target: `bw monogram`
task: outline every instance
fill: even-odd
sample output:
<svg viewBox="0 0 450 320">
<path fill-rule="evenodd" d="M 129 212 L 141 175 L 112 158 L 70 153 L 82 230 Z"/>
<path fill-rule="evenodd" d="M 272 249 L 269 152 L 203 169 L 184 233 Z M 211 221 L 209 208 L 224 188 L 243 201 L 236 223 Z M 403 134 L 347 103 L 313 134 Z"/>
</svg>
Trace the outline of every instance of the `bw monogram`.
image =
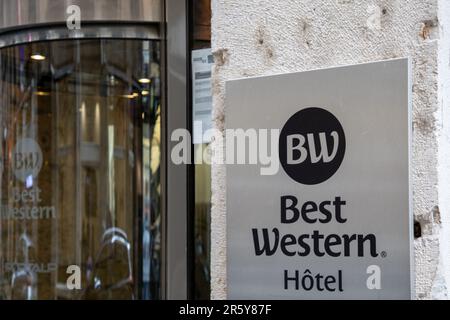
<svg viewBox="0 0 450 320">
<path fill-rule="evenodd" d="M 280 134 L 279 143 L 279 157 L 283 168 L 288 175 L 294 180 L 301 184 L 310 185 L 320 184 L 333 176 L 339 168 L 343 160 L 346 147 L 345 135 L 342 126 L 336 117 L 331 113 L 324 109 L 315 107 L 304 109 L 294 114 L 286 123 Z"/>
</svg>

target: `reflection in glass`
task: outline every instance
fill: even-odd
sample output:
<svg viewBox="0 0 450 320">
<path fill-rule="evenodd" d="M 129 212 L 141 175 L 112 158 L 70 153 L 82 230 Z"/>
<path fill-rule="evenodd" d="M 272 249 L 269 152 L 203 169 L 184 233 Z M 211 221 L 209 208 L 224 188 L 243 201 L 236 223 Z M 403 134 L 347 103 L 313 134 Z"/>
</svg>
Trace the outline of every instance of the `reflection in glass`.
<svg viewBox="0 0 450 320">
<path fill-rule="evenodd" d="M 160 45 L 157 41 L 92 39 L 35 43 L 0 49 L 0 237 L 0 299 L 160 299 L 161 232 L 160 181 L 160 100 Z M 68 283 L 77 284 L 76 272 L 67 273 L 68 267 L 74 265 L 80 268 L 80 290 L 72 290 Z"/>
</svg>

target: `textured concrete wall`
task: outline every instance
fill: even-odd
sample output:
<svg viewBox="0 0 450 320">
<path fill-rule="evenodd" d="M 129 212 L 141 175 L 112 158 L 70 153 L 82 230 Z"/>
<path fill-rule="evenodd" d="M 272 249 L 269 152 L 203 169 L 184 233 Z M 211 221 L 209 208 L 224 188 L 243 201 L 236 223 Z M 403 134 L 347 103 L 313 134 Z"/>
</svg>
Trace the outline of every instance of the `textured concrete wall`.
<svg viewBox="0 0 450 320">
<path fill-rule="evenodd" d="M 214 73 L 214 119 L 216 128 L 224 130 L 224 85 L 226 80 L 251 76 L 290 72 L 409 56 L 413 62 L 413 153 L 412 162 L 413 208 L 415 217 L 422 227 L 422 237 L 415 240 L 416 294 L 419 299 L 447 298 L 450 275 L 450 190 L 450 134 L 449 129 L 450 109 L 450 11 L 449 0 L 289 0 L 212 0 L 212 33 L 213 51 L 216 59 Z M 224 166 L 213 164 L 212 209 L 212 243 L 211 262 L 213 299 L 226 299 L 226 171 Z M 222 153 L 216 151 L 217 157 Z"/>
</svg>

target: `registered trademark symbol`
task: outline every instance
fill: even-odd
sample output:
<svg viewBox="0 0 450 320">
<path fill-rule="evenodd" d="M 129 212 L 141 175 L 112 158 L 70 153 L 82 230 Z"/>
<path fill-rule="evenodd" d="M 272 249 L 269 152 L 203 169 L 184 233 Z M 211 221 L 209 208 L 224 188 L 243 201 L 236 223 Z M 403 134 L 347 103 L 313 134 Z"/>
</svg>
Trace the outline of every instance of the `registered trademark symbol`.
<svg viewBox="0 0 450 320">
<path fill-rule="evenodd" d="M 381 257 L 384 258 L 388 257 L 387 256 L 387 252 L 386 251 L 382 251 L 381 253 Z"/>
</svg>

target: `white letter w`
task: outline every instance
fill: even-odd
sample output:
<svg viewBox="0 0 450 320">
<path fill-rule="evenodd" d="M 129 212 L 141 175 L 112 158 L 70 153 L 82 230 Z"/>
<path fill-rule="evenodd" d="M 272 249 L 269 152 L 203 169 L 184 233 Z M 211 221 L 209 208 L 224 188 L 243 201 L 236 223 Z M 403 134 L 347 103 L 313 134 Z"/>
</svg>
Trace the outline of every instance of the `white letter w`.
<svg viewBox="0 0 450 320">
<path fill-rule="evenodd" d="M 320 147 L 320 153 L 321 154 L 317 155 L 317 151 L 315 146 L 314 135 L 310 134 L 307 135 L 310 154 L 312 163 L 318 163 L 322 157 L 324 162 L 327 163 L 331 162 L 335 157 L 337 153 L 339 144 L 339 137 L 337 131 L 332 131 L 331 135 L 333 139 L 333 150 L 330 156 L 328 153 L 327 139 L 325 133 L 319 133 Z"/>
</svg>

